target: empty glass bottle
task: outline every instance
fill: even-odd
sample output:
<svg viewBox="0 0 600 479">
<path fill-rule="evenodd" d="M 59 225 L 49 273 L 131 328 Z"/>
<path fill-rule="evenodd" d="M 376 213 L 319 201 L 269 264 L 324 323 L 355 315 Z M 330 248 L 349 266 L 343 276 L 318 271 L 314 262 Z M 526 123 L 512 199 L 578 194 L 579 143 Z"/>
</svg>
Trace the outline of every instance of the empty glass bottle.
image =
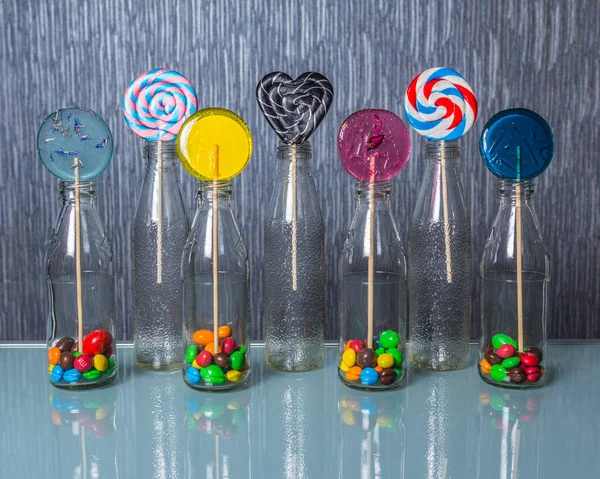
<svg viewBox="0 0 600 479">
<path fill-rule="evenodd" d="M 45 262 L 48 293 L 47 339 L 50 383 L 58 387 L 72 389 L 85 389 L 104 385 L 112 381 L 116 375 L 116 346 L 113 342 L 115 331 L 115 289 L 112 250 L 95 207 L 95 181 L 82 181 L 77 184 L 70 181 L 59 181 L 59 189 L 62 206 L 57 217 L 47 249 Z M 79 199 L 79 214 L 77 214 L 77 195 Z"/>
<path fill-rule="evenodd" d="M 426 166 L 409 234 L 409 315 L 410 333 L 409 354 L 412 363 L 421 368 L 439 370 L 451 370 L 465 367 L 467 362 L 470 336 L 471 266 L 471 228 L 462 185 L 459 174 L 459 163 L 460 153 L 458 141 L 427 141 L 425 153 Z"/>
<path fill-rule="evenodd" d="M 230 181 L 218 181 L 217 186 L 217 238 L 218 252 L 217 261 L 218 273 L 217 302 L 218 322 L 215 328 L 214 313 L 213 228 L 213 216 L 215 196 L 213 182 L 198 182 L 197 207 L 189 236 L 184 248 L 181 268 L 184 291 L 184 379 L 188 385 L 197 389 L 216 390 L 231 389 L 245 385 L 250 375 L 249 348 L 249 272 L 246 248 L 232 212 L 231 187 Z M 215 329 L 218 345 L 215 349 Z"/>
<path fill-rule="evenodd" d="M 146 161 L 146 170 L 133 223 L 132 240 L 133 268 L 133 317 L 135 362 L 142 368 L 160 370 L 181 368 L 182 353 L 181 337 L 182 325 L 182 288 L 180 276 L 181 255 L 189 230 L 189 221 L 185 211 L 179 186 L 178 169 L 178 160 L 174 141 L 162 142 L 145 141 L 144 146 L 144 157 Z"/>
<path fill-rule="evenodd" d="M 301 371 L 313 369 L 319 366 L 323 359 L 324 349 L 324 226 L 311 169 L 312 156 L 310 142 L 306 141 L 299 145 L 288 145 L 280 142 L 278 150 L 277 178 L 267 215 L 264 232 L 265 238 L 264 247 L 263 294 L 266 362 L 270 367 L 285 371 Z"/>
<path fill-rule="evenodd" d="M 407 312 L 406 269 L 406 259 L 399 235 L 390 210 L 390 181 L 376 181 L 372 192 L 368 181 L 358 181 L 356 189 L 357 207 L 343 249 L 340 265 L 340 314 L 341 334 L 339 346 L 340 359 L 338 374 L 343 383 L 351 387 L 363 389 L 385 389 L 399 386 L 405 376 L 405 349 Z M 373 322 L 371 332 L 368 323 L 369 295 L 368 276 L 371 239 L 371 204 L 374 204 L 373 235 L 373 266 L 374 270 L 373 293 Z"/>
<path fill-rule="evenodd" d="M 498 191 L 500 206 L 484 249 L 481 264 L 482 292 L 480 357 L 479 372 L 484 381 L 496 385 L 515 388 L 537 387 L 544 383 L 546 366 L 544 362 L 546 343 L 546 320 L 548 304 L 549 258 L 533 202 L 534 181 L 500 180 Z M 522 280 L 518 280 L 518 263 L 517 238 L 521 236 L 521 260 Z M 522 293 L 522 327 L 519 329 L 519 282 Z"/>
</svg>

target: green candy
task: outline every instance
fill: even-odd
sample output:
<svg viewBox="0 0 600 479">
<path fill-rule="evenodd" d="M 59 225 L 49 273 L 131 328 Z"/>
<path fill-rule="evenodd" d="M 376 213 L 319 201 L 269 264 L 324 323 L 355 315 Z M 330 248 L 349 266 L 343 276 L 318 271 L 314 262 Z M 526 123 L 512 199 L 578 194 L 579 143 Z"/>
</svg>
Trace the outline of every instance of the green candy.
<svg viewBox="0 0 600 479">
<path fill-rule="evenodd" d="M 510 344 L 516 348 L 518 347 L 518 345 L 516 341 L 507 335 L 503 334 L 497 334 L 492 337 L 492 344 L 493 346 L 496 350 L 505 344 Z"/>
<path fill-rule="evenodd" d="M 219 418 L 224 414 L 225 410 L 225 406 L 221 403 L 206 403 L 202 406 L 201 411 L 204 417 L 208 419 L 215 420 Z"/>
<path fill-rule="evenodd" d="M 244 367 L 245 363 L 245 354 L 240 351 L 235 351 L 230 355 L 229 359 L 231 368 L 235 370 L 240 370 Z"/>
<path fill-rule="evenodd" d="M 386 351 L 386 352 L 394 357 L 394 366 L 398 367 L 402 364 L 403 358 L 403 356 L 401 352 L 396 348 L 391 348 Z"/>
<path fill-rule="evenodd" d="M 383 348 L 377 348 L 379 349 L 375 350 L 376 355 L 378 356 L 385 353 L 385 349 Z"/>
<path fill-rule="evenodd" d="M 116 365 L 115 359 L 111 357 L 111 358 L 108 359 L 109 369 L 114 369 Z"/>
<path fill-rule="evenodd" d="M 73 355 L 74 358 L 78 357 L 79 355 L 83 354 L 82 352 L 78 351 L 79 352 L 75 352 Z"/>
<path fill-rule="evenodd" d="M 400 368 L 393 368 L 396 373 L 398 379 L 402 379 L 404 374 L 403 370 Z"/>
<path fill-rule="evenodd" d="M 491 408 L 497 411 L 500 411 L 505 407 L 506 403 L 503 397 L 499 395 L 493 395 L 491 396 L 489 404 Z"/>
<path fill-rule="evenodd" d="M 495 364 L 497 365 L 493 365 L 491 369 L 490 374 L 493 379 L 498 382 L 503 382 L 504 378 L 506 377 L 507 373 L 506 369 L 501 365 L 499 364 Z"/>
<path fill-rule="evenodd" d="M 383 348 L 388 349 L 397 347 L 399 343 L 399 334 L 391 330 L 386 330 L 381 333 L 379 338 L 380 344 Z"/>
<path fill-rule="evenodd" d="M 504 359 L 502 362 L 502 366 L 507 370 L 512 368 L 518 366 L 520 362 L 520 358 L 516 356 L 515 356 Z"/>
<path fill-rule="evenodd" d="M 213 364 L 206 367 L 202 368 L 201 373 L 202 378 L 206 383 L 215 385 L 219 385 L 225 383 L 225 375 L 222 370 L 219 366 Z"/>
<path fill-rule="evenodd" d="M 198 354 L 198 350 L 195 345 L 191 345 L 187 348 L 186 353 L 186 362 L 191 365 L 196 358 Z"/>
<path fill-rule="evenodd" d="M 238 351 L 242 353 L 243 354 L 245 354 L 247 350 L 246 346 L 243 345 L 239 347 Z"/>
<path fill-rule="evenodd" d="M 88 380 L 96 380 L 101 376 L 101 372 L 95 369 L 92 369 L 88 371 L 84 373 L 83 372 L 83 377 Z"/>
</svg>

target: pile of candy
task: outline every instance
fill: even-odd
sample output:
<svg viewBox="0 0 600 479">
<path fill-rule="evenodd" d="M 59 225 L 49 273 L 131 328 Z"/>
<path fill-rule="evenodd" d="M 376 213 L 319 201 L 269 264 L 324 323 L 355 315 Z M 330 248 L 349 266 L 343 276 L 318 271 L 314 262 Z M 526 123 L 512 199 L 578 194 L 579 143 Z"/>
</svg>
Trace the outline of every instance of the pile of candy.
<svg viewBox="0 0 600 479">
<path fill-rule="evenodd" d="M 74 397 L 60 397 L 56 395 L 50 395 L 50 403 L 52 407 L 52 422 L 57 426 L 77 423 L 95 436 L 102 438 L 110 436 L 114 431 L 115 401 L 105 402 L 92 399 L 88 399 L 84 401 Z"/>
<path fill-rule="evenodd" d="M 389 407 L 378 406 L 378 403 L 368 398 L 341 398 L 339 404 L 342 412 L 341 416 L 342 420 L 346 425 L 360 427 L 370 430 L 374 429 L 376 425 L 381 429 L 387 431 L 398 431 L 398 425 L 401 420 L 401 409 L 397 407 L 397 403 L 393 402 L 394 407 L 390 404 L 386 405 Z"/>
<path fill-rule="evenodd" d="M 105 330 L 99 329 L 88 334 L 83 341 L 83 347 L 80 349 L 74 339 L 70 337 L 64 337 L 56 342 L 48 351 L 48 359 L 50 363 L 48 371 L 54 384 L 63 381 L 69 383 L 76 383 L 83 378 L 88 381 L 96 381 L 104 377 L 109 377 L 113 375 L 116 365 L 113 355 L 112 343 L 113 339 L 111 333 Z"/>
<path fill-rule="evenodd" d="M 485 356 L 480 363 L 480 370 L 482 374 L 489 375 L 494 381 L 507 383 L 520 384 L 527 382 L 530 383 L 537 383 L 544 373 L 544 369 L 541 365 L 543 354 L 539 348 L 535 347 L 526 348 L 524 353 L 517 352 L 518 343 L 510 337 L 504 334 L 497 334 L 492 337 L 492 343 L 487 346 L 485 352 Z"/>
<path fill-rule="evenodd" d="M 247 377 L 246 373 L 249 368 L 245 357 L 246 347 L 238 345 L 236 341 L 232 336 L 232 332 L 230 326 L 220 326 L 217 331 L 219 344 L 217 353 L 214 349 L 214 333 L 209 330 L 197 330 L 193 335 L 194 344 L 190 345 L 186 351 L 186 379 L 193 384 L 198 384 L 201 380 L 210 385 L 221 385 L 228 381 L 234 383 L 240 382 Z"/>
<path fill-rule="evenodd" d="M 366 386 L 382 385 L 389 386 L 403 378 L 402 364 L 404 359 L 402 353 L 398 348 L 400 338 L 398 332 L 387 330 L 382 332 L 376 342 L 377 348 L 373 350 L 365 346 L 365 341 L 355 339 L 347 341 L 339 367 L 343 377 L 350 382 L 359 382 Z"/>
<path fill-rule="evenodd" d="M 517 421 L 524 423 L 531 422 L 537 417 L 539 405 L 537 401 L 532 397 L 526 398 L 519 397 L 513 398 L 506 395 L 492 394 L 486 391 L 482 391 L 479 398 L 481 404 L 485 409 L 481 412 L 490 418 L 491 423 L 494 428 L 501 430 L 508 428 Z M 508 412 L 508 423 L 504 419 L 505 415 L 504 412 Z"/>
<path fill-rule="evenodd" d="M 195 398 L 188 400 L 189 426 L 194 427 L 209 435 L 215 434 L 230 439 L 237 433 L 237 428 L 245 421 L 245 408 L 248 402 L 238 399 L 229 400 L 226 404 L 223 400 L 208 400 L 202 403 Z"/>
</svg>

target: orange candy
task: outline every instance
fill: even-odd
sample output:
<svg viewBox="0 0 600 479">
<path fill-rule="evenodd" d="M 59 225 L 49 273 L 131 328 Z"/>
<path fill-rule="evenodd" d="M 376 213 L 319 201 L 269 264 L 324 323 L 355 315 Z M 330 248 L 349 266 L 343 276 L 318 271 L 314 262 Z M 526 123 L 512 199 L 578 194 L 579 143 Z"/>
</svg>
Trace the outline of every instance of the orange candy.
<svg viewBox="0 0 600 479">
<path fill-rule="evenodd" d="M 348 340 L 345 345 L 345 349 L 344 347 L 345 350 L 350 348 L 350 343 L 351 345 L 352 340 Z"/>
<path fill-rule="evenodd" d="M 358 366 L 353 366 L 346 371 L 346 379 L 353 382 L 357 381 L 360 379 L 360 375 L 363 369 Z"/>
<path fill-rule="evenodd" d="M 218 337 L 219 339 L 223 339 L 231 336 L 232 335 L 232 331 L 230 327 L 228 326 L 220 326 L 217 331 Z"/>
<path fill-rule="evenodd" d="M 205 351 L 209 351 L 213 356 L 215 355 L 214 346 L 214 342 L 211 342 L 207 344 L 204 349 Z M 222 349 L 220 345 L 217 352 L 222 352 Z"/>
<path fill-rule="evenodd" d="M 382 367 L 377 365 L 377 366 L 374 367 L 375 371 L 376 370 L 380 375 L 383 370 L 383 368 Z"/>
<path fill-rule="evenodd" d="M 53 365 L 57 364 L 61 354 L 61 352 L 57 347 L 53 347 L 48 350 L 48 358 L 49 362 Z"/>
<path fill-rule="evenodd" d="M 214 343 L 214 335 L 212 331 L 206 330 L 197 330 L 193 335 L 194 342 L 202 346 L 206 346 L 210 343 Z"/>
<path fill-rule="evenodd" d="M 484 374 L 489 374 L 491 369 L 491 365 L 485 358 L 481 360 L 480 365 L 482 372 L 486 373 Z"/>
</svg>

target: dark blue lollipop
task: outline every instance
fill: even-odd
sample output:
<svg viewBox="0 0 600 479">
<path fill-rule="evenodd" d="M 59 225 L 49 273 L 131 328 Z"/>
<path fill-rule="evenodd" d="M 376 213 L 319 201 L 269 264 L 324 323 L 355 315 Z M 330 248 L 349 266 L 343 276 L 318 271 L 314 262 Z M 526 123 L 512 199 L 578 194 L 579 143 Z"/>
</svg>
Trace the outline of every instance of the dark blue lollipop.
<svg viewBox="0 0 600 479">
<path fill-rule="evenodd" d="M 75 169 L 78 169 L 78 180 L 82 181 L 94 179 L 104 171 L 111 161 L 113 149 L 113 142 L 112 135 L 105 121 L 98 115 L 92 111 L 80 108 L 58 109 L 46 118 L 39 129 L 37 140 L 37 148 L 40 159 L 46 168 L 54 175 L 60 179 L 70 181 L 75 181 Z"/>
<path fill-rule="evenodd" d="M 554 140 L 552 131 L 547 122 L 539 115 L 531 110 L 519 108 L 504 110 L 496 114 L 486 123 L 480 139 L 480 151 L 486 167 L 495 175 L 503 179 L 514 180 L 522 180 L 533 179 L 542 173 L 548 166 L 553 158 L 554 148 Z"/>
</svg>

